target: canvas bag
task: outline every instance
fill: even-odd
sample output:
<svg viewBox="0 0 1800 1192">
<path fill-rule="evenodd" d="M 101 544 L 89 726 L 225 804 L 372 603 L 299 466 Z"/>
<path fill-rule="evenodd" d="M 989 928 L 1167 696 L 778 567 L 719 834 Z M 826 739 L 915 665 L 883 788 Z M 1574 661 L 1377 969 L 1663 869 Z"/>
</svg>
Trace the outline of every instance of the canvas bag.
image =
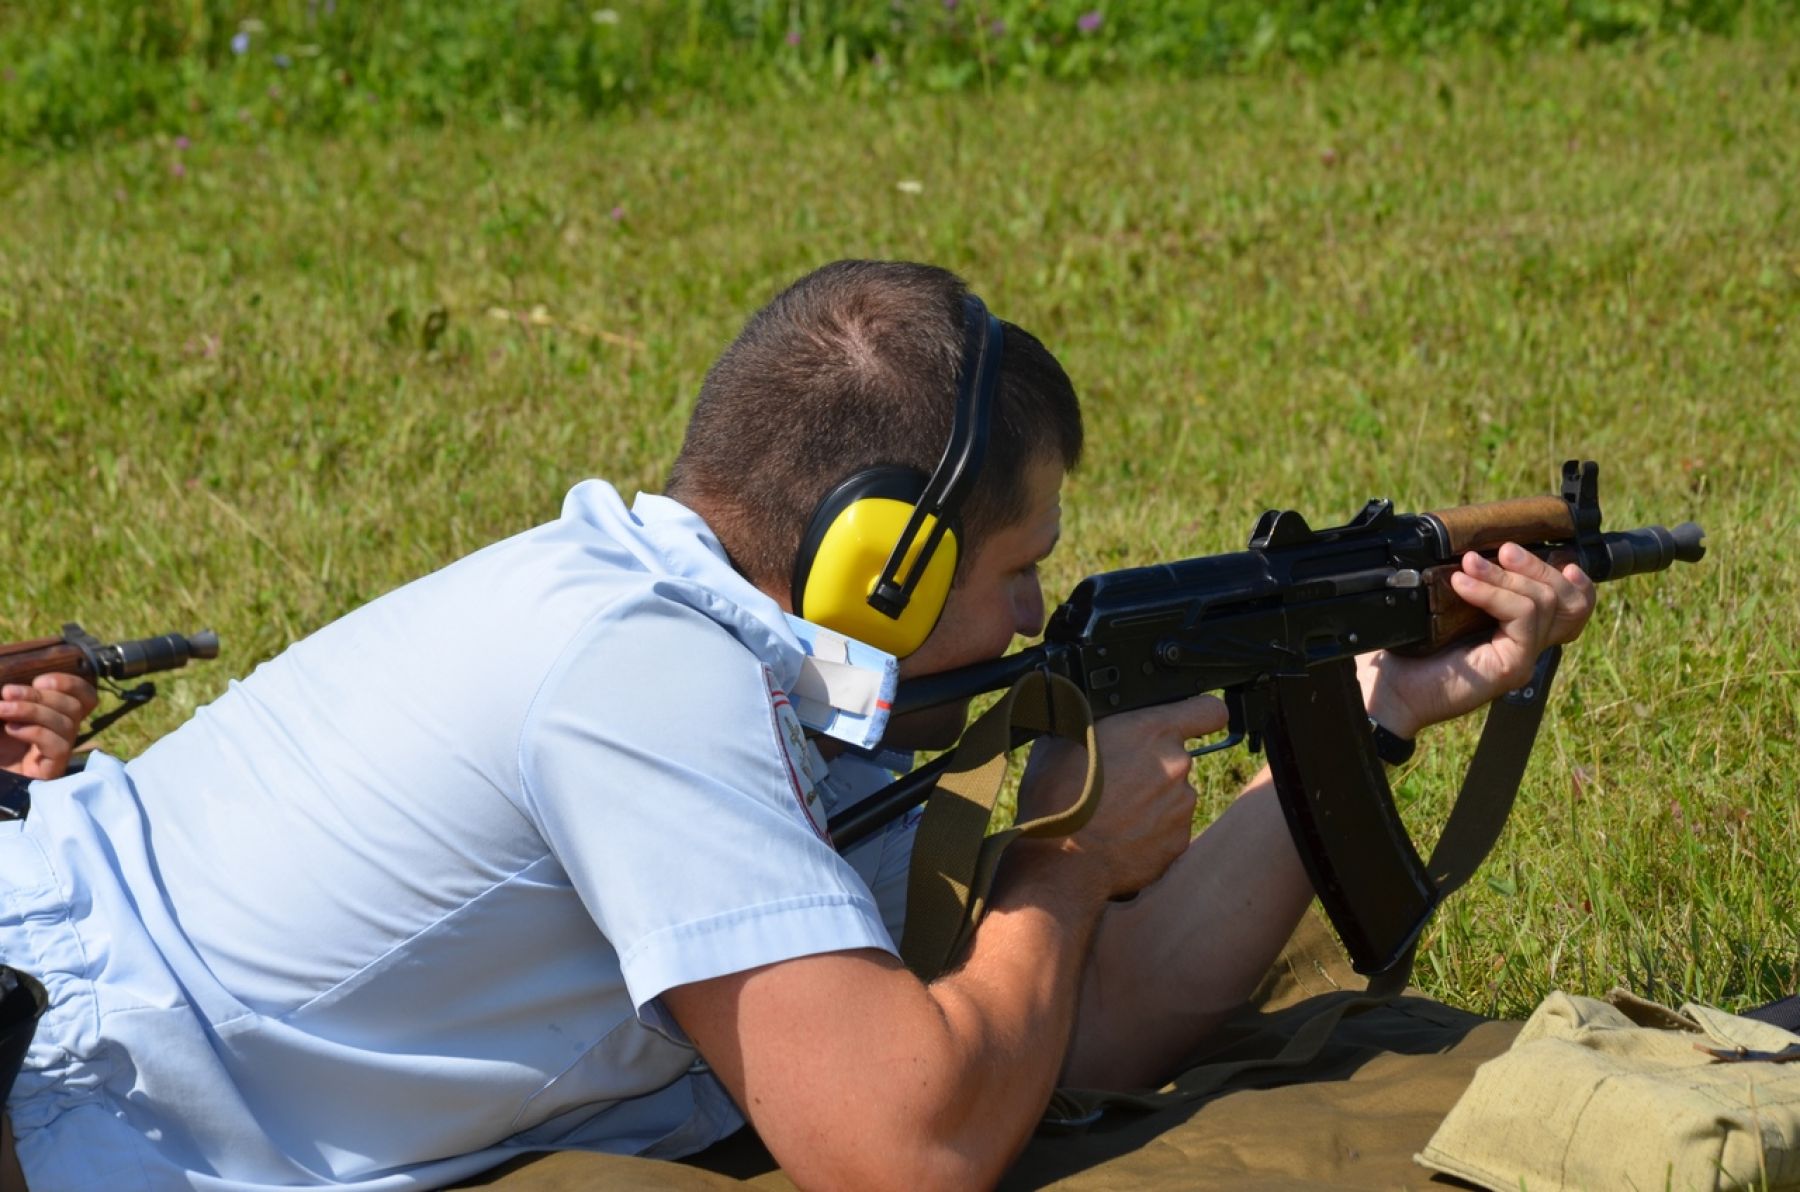
<svg viewBox="0 0 1800 1192">
<path fill-rule="evenodd" d="M 1691 1003 L 1674 1012 L 1616 989 L 1605 1001 L 1556 992 L 1538 1006 L 1507 1053 L 1484 1065 L 1419 1156 L 1419 1163 L 1489 1188 L 1541 1190 L 1619 1188 L 1673 1189 L 1800 1188 L 1800 1064 L 1762 1060 L 1723 1062 L 1708 1050 L 1773 1054 L 1800 1045 L 1800 1037 L 1776 1026 Z"/>
</svg>

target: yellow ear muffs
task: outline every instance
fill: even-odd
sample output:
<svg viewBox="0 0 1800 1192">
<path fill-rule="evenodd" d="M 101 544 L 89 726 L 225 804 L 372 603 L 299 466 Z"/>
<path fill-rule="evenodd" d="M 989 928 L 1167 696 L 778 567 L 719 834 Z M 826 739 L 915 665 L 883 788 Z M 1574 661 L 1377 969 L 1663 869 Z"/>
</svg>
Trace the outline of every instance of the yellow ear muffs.
<svg viewBox="0 0 1800 1192">
<path fill-rule="evenodd" d="M 930 478 L 915 469 L 890 465 L 860 471 L 838 484 L 815 510 L 796 557 L 791 584 L 791 604 L 797 615 L 903 658 L 925 642 L 943 612 L 957 567 L 959 512 L 974 485 L 985 453 L 1003 352 L 1004 326 L 974 294 L 963 294 L 964 345 L 949 443 Z"/>
<path fill-rule="evenodd" d="M 954 577 L 959 549 L 954 527 L 948 527 L 926 559 L 910 599 L 896 619 L 880 611 L 869 603 L 886 564 L 905 532 L 926 482 L 924 476 L 911 469 L 892 467 L 859 472 L 836 487 L 816 512 L 797 557 L 791 597 L 796 615 L 903 658 L 924 643 L 941 615 Z M 926 513 L 924 525 L 905 558 L 900 573 L 902 580 L 911 574 L 936 527 L 935 519 Z"/>
</svg>

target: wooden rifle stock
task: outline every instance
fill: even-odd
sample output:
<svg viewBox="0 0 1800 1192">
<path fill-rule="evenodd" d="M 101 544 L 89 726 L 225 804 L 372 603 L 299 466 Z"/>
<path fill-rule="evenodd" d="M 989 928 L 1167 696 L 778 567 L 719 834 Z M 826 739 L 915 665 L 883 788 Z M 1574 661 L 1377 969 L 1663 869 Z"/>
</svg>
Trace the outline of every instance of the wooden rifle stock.
<svg viewBox="0 0 1800 1192">
<path fill-rule="evenodd" d="M 93 681 L 97 676 L 86 655 L 77 647 L 60 638 L 41 638 L 0 646 L 0 685 L 9 684 L 29 685 L 35 678 L 48 673 L 69 673 Z"/>
</svg>

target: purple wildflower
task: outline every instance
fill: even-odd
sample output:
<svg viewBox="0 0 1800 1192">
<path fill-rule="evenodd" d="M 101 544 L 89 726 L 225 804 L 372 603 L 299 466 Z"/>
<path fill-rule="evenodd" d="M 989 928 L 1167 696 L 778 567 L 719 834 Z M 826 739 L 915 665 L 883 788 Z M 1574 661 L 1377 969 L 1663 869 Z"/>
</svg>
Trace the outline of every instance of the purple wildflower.
<svg viewBox="0 0 1800 1192">
<path fill-rule="evenodd" d="M 176 161 L 171 164 L 170 169 L 171 175 L 177 178 L 185 177 L 187 171 L 185 165 L 180 161 Z"/>
<path fill-rule="evenodd" d="M 274 65 L 278 68 L 285 70 L 292 66 L 292 59 L 286 53 L 276 53 L 273 58 Z"/>
<path fill-rule="evenodd" d="M 1098 10 L 1091 10 L 1078 17 L 1077 26 L 1081 32 L 1090 34 L 1099 30 L 1103 22 L 1103 14 Z"/>
<path fill-rule="evenodd" d="M 954 11 L 958 6 L 958 0 L 943 0 L 943 5 L 946 10 Z"/>
<path fill-rule="evenodd" d="M 230 44 L 233 53 L 240 56 L 246 53 L 250 46 L 250 34 L 241 30 L 232 37 Z"/>
<path fill-rule="evenodd" d="M 1007 27 L 1004 20 L 997 18 L 988 25 L 988 31 L 990 35 L 997 38 L 1002 37 L 1006 34 Z"/>
<path fill-rule="evenodd" d="M 625 209 L 620 205 L 615 205 L 611 210 L 609 214 L 611 219 L 615 221 L 622 221 L 625 216 Z"/>
<path fill-rule="evenodd" d="M 185 151 L 190 147 L 191 143 L 189 137 L 184 134 L 176 137 L 174 143 L 174 147 L 179 151 Z"/>
<path fill-rule="evenodd" d="M 800 45 L 802 40 L 802 35 L 798 30 L 790 29 L 787 33 L 785 38 L 786 42 L 789 46 L 796 47 Z"/>
</svg>

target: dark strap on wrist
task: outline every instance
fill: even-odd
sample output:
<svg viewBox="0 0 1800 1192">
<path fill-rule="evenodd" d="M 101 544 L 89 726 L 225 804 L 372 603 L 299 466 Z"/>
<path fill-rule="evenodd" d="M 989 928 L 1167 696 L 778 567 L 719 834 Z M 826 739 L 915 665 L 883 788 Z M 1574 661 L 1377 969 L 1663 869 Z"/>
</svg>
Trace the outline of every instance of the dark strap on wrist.
<svg viewBox="0 0 1800 1192">
<path fill-rule="evenodd" d="M 1415 739 L 1402 737 L 1387 728 L 1371 716 L 1369 721 L 1376 754 L 1386 765 L 1395 766 L 1403 764 L 1413 757 L 1416 746 Z"/>
<path fill-rule="evenodd" d="M 0 771 L 0 823 L 27 819 L 31 802 L 29 791 L 32 780 L 10 771 Z"/>
</svg>

